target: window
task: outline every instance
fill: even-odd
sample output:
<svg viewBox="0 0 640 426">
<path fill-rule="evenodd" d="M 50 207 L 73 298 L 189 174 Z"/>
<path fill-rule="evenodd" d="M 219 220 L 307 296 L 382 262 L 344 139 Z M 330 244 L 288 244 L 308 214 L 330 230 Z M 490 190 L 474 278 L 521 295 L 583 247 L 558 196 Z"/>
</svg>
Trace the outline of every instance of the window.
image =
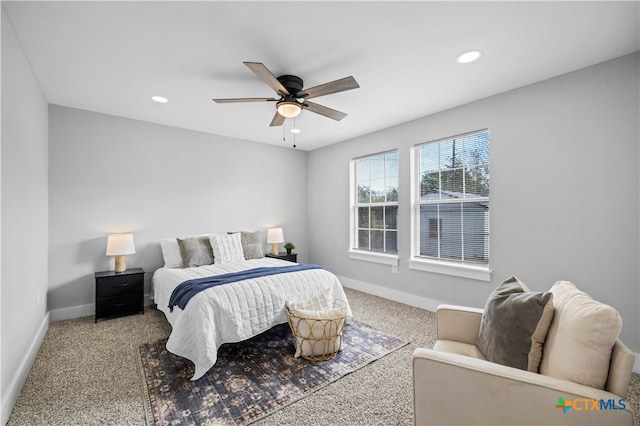
<svg viewBox="0 0 640 426">
<path fill-rule="evenodd" d="M 489 133 L 486 130 L 418 145 L 414 150 L 416 177 L 416 200 L 413 213 L 414 239 L 414 259 L 429 259 L 450 262 L 463 265 L 488 266 L 489 254 Z"/>
<path fill-rule="evenodd" d="M 397 229 L 398 203 L 398 150 L 355 159 L 352 163 L 355 186 L 353 197 L 352 248 L 365 251 L 392 254 L 397 254 L 398 250 Z"/>
</svg>

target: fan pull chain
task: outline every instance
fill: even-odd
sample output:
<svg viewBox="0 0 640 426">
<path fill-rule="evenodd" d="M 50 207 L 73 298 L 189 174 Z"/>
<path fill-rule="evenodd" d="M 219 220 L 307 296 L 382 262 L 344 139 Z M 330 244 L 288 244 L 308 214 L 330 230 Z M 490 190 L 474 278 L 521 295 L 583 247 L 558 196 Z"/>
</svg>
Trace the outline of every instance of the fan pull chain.
<svg viewBox="0 0 640 426">
<path fill-rule="evenodd" d="M 296 148 L 296 133 L 293 133 L 293 148 Z M 295 118 L 292 120 L 294 120 L 293 127 L 294 129 L 298 128 L 296 126 Z"/>
</svg>

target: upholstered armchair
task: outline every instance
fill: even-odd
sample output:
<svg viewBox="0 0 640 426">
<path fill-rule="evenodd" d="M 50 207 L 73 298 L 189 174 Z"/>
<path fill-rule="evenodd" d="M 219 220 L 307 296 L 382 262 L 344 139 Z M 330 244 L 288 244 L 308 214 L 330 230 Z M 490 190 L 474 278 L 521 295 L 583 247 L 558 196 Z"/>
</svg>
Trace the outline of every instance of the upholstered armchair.
<svg viewBox="0 0 640 426">
<path fill-rule="evenodd" d="M 442 304 L 437 310 L 437 341 L 432 349 L 418 348 L 413 355 L 413 384 L 415 423 L 419 425 L 515 424 L 634 425 L 634 417 L 624 399 L 627 391 L 635 358 L 632 352 L 617 338 L 620 328 L 613 331 L 613 341 L 607 353 L 603 372 L 598 373 L 595 364 L 590 364 L 597 356 L 589 352 L 601 336 L 593 337 L 593 330 L 599 328 L 616 328 L 609 320 L 616 322 L 617 312 L 610 307 L 594 302 L 597 306 L 581 304 L 585 297 L 571 298 L 572 283 L 560 282 L 562 288 L 549 298 L 556 307 L 542 349 L 539 366 L 528 367 L 516 368 L 487 360 L 478 346 L 485 310 Z M 565 322 L 584 330 L 571 330 L 561 326 L 558 322 Z M 601 388 L 579 383 L 591 381 L 603 383 Z M 566 342 L 571 345 L 584 343 L 588 346 L 565 347 Z M 595 318 L 587 318 L 591 313 L 596 310 Z"/>
</svg>

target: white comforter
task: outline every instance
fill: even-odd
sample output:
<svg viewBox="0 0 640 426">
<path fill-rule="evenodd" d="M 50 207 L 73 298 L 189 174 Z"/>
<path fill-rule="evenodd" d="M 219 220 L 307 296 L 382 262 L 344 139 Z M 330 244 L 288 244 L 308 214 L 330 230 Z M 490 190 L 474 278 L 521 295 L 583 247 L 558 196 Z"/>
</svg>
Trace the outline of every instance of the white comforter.
<svg viewBox="0 0 640 426">
<path fill-rule="evenodd" d="M 154 274 L 152 280 L 154 299 L 159 309 L 164 312 L 173 329 L 167 343 L 167 350 L 190 360 L 195 364 L 195 373 L 191 380 L 199 380 L 217 361 L 217 350 L 222 344 L 245 340 L 287 321 L 285 309 L 286 302 L 304 301 L 323 293 L 327 294 L 331 300 L 337 299 L 346 302 L 348 318 L 352 316 L 346 296 L 340 283 L 336 276 L 324 269 L 313 269 L 246 280 L 210 288 L 199 293 L 188 302 L 184 311 L 176 306 L 171 313 L 168 308 L 169 299 L 174 288 L 184 281 L 197 278 L 234 272 L 266 266 L 286 266 L 292 263 L 272 258 L 262 258 L 233 263 L 217 264 L 191 268 L 160 268 Z"/>
</svg>

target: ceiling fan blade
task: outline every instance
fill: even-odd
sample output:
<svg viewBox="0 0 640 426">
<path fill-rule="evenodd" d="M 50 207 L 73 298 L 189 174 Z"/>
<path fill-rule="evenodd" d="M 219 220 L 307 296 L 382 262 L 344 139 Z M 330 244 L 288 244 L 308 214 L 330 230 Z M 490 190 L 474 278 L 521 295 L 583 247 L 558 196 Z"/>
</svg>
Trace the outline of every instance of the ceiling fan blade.
<svg viewBox="0 0 640 426">
<path fill-rule="evenodd" d="M 303 104 L 304 107 L 310 111 L 319 114 L 337 121 L 339 121 L 348 115 L 347 114 L 327 107 L 322 105 L 311 102 L 305 101 Z"/>
<path fill-rule="evenodd" d="M 285 95 L 289 95 L 289 92 L 287 90 L 268 69 L 264 64 L 257 62 L 242 62 L 266 83 L 277 93 L 281 93 Z"/>
<path fill-rule="evenodd" d="M 350 76 L 344 78 L 303 90 L 296 95 L 299 97 L 304 97 L 305 99 L 309 99 L 343 91 L 355 89 L 360 87 L 354 77 Z"/>
<path fill-rule="evenodd" d="M 212 99 L 214 102 L 219 103 L 228 103 L 249 102 L 257 102 L 272 101 L 276 101 L 279 99 L 269 98 L 227 98 L 225 99 Z"/>
<path fill-rule="evenodd" d="M 276 112 L 270 124 L 270 127 L 281 126 L 282 126 L 285 120 L 285 117 L 281 115 L 276 111 Z"/>
</svg>

